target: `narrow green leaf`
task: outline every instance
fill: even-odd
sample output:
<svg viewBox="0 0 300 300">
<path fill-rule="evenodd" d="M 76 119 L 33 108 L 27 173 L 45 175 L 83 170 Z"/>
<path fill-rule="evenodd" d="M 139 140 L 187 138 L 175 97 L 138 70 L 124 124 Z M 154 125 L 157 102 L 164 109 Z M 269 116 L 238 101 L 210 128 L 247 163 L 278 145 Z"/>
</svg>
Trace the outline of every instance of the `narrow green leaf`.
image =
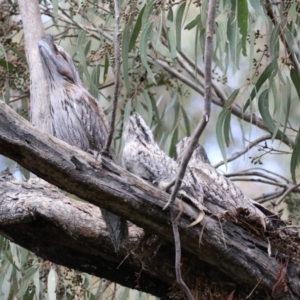
<svg viewBox="0 0 300 300">
<path fill-rule="evenodd" d="M 6 256 L 10 263 L 19 271 L 21 271 L 21 269 L 20 262 L 19 262 L 17 253 L 14 248 L 13 250 L 12 244 L 11 242 L 10 246 L 11 244 L 11 253 L 7 251 L 6 254 Z"/>
<path fill-rule="evenodd" d="M 143 30 L 141 35 L 140 48 L 141 61 L 143 65 L 146 69 L 149 76 L 153 83 L 154 82 L 156 84 L 155 78 L 150 67 L 149 66 L 147 60 L 148 41 L 148 40 L 151 35 L 153 22 L 149 23 L 148 23 Z"/>
<path fill-rule="evenodd" d="M 293 67 L 290 71 L 290 76 L 292 80 L 294 86 L 297 92 L 298 98 L 300 101 L 300 78 L 298 73 Z"/>
<path fill-rule="evenodd" d="M 176 58 L 177 55 L 176 50 L 176 37 L 175 24 L 173 22 L 167 21 L 167 30 L 168 42 L 169 48 L 171 55 L 172 58 Z"/>
<path fill-rule="evenodd" d="M 185 131 L 186 136 L 190 136 L 191 135 L 190 122 L 187 114 L 184 108 L 181 105 L 181 110 L 184 122 L 186 133 Z"/>
<path fill-rule="evenodd" d="M 297 183 L 296 178 L 296 169 L 299 164 L 300 158 L 300 127 L 299 129 L 296 138 L 295 143 L 295 147 L 294 147 L 292 155 L 291 154 L 290 168 L 292 179 L 295 185 Z"/>
<path fill-rule="evenodd" d="M 147 91 L 144 88 L 143 92 L 146 103 L 147 110 L 148 114 L 148 124 L 150 124 L 151 126 L 153 114 L 153 109 L 151 100 Z"/>
<path fill-rule="evenodd" d="M 287 14 L 289 16 L 289 20 L 293 21 L 291 22 L 298 25 L 300 25 L 297 23 L 299 15 L 298 10 L 299 3 L 295 2 L 290 4 L 289 5 L 289 10 Z"/>
<path fill-rule="evenodd" d="M 168 20 L 172 22 L 173 22 L 174 18 L 174 16 L 172 8 L 170 8 L 168 12 L 167 19 Z"/>
<path fill-rule="evenodd" d="M 260 1 L 254 0 L 249 0 L 251 5 L 254 9 L 258 15 L 266 19 L 267 19 L 266 16 L 263 6 Z M 238 1 L 240 0 L 236 0 Z"/>
<path fill-rule="evenodd" d="M 78 56 L 80 64 L 80 66 L 90 86 L 89 90 L 91 94 L 95 94 L 97 90 L 97 95 L 98 93 L 98 84 L 96 85 L 95 86 L 94 81 L 88 70 L 88 67 L 86 61 L 86 57 L 85 53 L 88 52 L 89 46 L 88 47 L 89 42 L 86 41 L 86 31 L 82 30 L 79 35 L 77 41 L 76 48 L 76 52 Z M 84 43 L 88 42 L 87 43 L 87 44 Z"/>
<path fill-rule="evenodd" d="M 230 107 L 233 103 L 237 97 L 239 93 L 240 89 L 235 89 L 237 90 L 234 90 L 230 96 L 229 96 L 227 101 L 225 103 L 224 108 L 230 108 Z"/>
<path fill-rule="evenodd" d="M 175 104 L 172 106 L 174 113 L 173 123 L 171 127 L 172 128 L 174 128 L 178 126 L 178 122 L 180 109 L 180 105 L 177 99 L 178 99 L 178 95 L 176 92 L 174 96 L 175 100 Z"/>
<path fill-rule="evenodd" d="M 98 97 L 99 90 L 98 89 L 99 84 L 100 70 L 100 65 L 97 65 L 93 70 L 91 78 L 93 83 L 93 85 L 91 85 L 90 91 L 93 97 L 97 99 Z"/>
<path fill-rule="evenodd" d="M 227 109 L 223 109 L 221 113 L 219 114 L 216 126 L 216 135 L 217 139 L 220 149 L 226 168 L 227 166 L 227 159 L 225 146 L 229 140 L 229 127 L 231 111 Z M 226 124 L 226 129 L 225 127 Z"/>
<path fill-rule="evenodd" d="M 129 26 L 130 25 L 126 24 L 123 32 L 122 41 L 122 60 L 123 74 L 125 85 L 127 91 L 127 95 L 130 91 L 130 86 L 128 70 L 128 65 L 129 59 L 128 55 L 129 43 L 129 38 L 130 34 L 129 30 Z"/>
<path fill-rule="evenodd" d="M 135 103 L 135 111 L 145 119 L 145 115 L 147 114 L 147 108 L 143 102 L 144 101 L 139 101 L 138 99 Z"/>
<path fill-rule="evenodd" d="M 134 29 L 133 29 L 129 44 L 128 49 L 128 53 L 131 52 L 134 47 L 138 36 L 142 26 L 142 18 L 146 5 L 141 9 L 141 11 L 139 13 Z"/>
<path fill-rule="evenodd" d="M 282 101 L 281 102 L 281 97 L 278 96 L 277 85 L 273 77 L 270 83 L 269 88 L 272 92 L 272 96 L 274 105 L 273 114 L 276 114 L 277 111 L 279 106 Z M 280 101 L 279 99 L 280 97 Z"/>
<path fill-rule="evenodd" d="M 155 100 L 151 94 L 150 95 L 148 94 L 150 98 L 152 106 L 152 107 L 156 121 L 157 125 L 158 123 L 158 126 L 161 121 L 158 110 Z M 162 116 L 163 118 L 163 115 Z"/>
<path fill-rule="evenodd" d="M 272 31 L 269 44 L 270 44 L 270 53 L 271 57 L 273 60 L 277 60 L 279 56 L 279 46 L 280 28 L 280 24 L 277 24 Z"/>
<path fill-rule="evenodd" d="M 5 86 L 5 91 L 4 96 L 5 102 L 8 106 L 9 105 L 10 99 L 10 87 L 8 82 Z"/>
<path fill-rule="evenodd" d="M 28 288 L 22 300 L 34 300 L 35 298 L 35 286 L 31 286 L 33 287 Z"/>
<path fill-rule="evenodd" d="M 120 133 L 120 137 L 124 136 L 123 135 L 123 132 L 127 122 L 130 116 L 131 112 L 132 105 L 131 104 L 131 99 L 130 99 L 126 102 L 125 107 L 123 113 L 122 126 L 121 124 Z M 121 153 L 122 153 L 123 145 L 124 147 L 124 142 L 122 138 L 120 138 L 120 141 L 118 147 L 118 152 Z"/>
<path fill-rule="evenodd" d="M 93 88 L 94 90 L 98 89 L 98 87 L 94 85 L 93 81 L 87 67 L 85 54 L 84 53 L 84 49 L 85 49 L 84 45 L 86 41 L 86 31 L 84 30 L 82 30 L 79 35 L 77 40 L 76 51 L 79 59 L 80 65 L 84 74 L 85 74 L 86 78 L 90 85 L 90 92 Z"/>
<path fill-rule="evenodd" d="M 283 134 L 284 133 L 277 128 L 275 123 L 269 111 L 269 106 L 268 91 L 266 88 L 260 95 L 258 101 L 258 105 L 259 111 L 265 123 L 269 130 L 273 135 L 273 139 L 277 134 L 281 139 L 286 138 L 288 138 Z"/>
<path fill-rule="evenodd" d="M 250 97 L 245 104 L 243 110 L 244 111 L 249 107 L 250 103 L 255 97 L 266 80 L 270 79 L 271 77 L 275 75 L 275 71 L 273 62 L 271 62 L 265 69 L 260 76 L 251 92 Z"/>
<path fill-rule="evenodd" d="M 86 45 L 84 52 L 84 55 L 87 56 L 90 50 L 91 44 L 91 40 L 89 40 Z"/>
<path fill-rule="evenodd" d="M 142 16 L 142 26 L 143 28 L 151 21 L 149 20 L 148 19 L 149 15 L 151 14 L 153 9 L 153 5 L 155 1 L 156 0 L 150 0 L 147 4 L 145 8 L 144 12 Z"/>
<path fill-rule="evenodd" d="M 48 276 L 47 286 L 48 290 L 48 296 L 49 300 L 56 300 L 56 294 L 55 290 L 56 290 L 57 281 L 58 277 L 56 271 L 52 268 L 51 268 L 49 273 Z"/>
<path fill-rule="evenodd" d="M 180 51 L 181 51 L 181 36 L 182 20 L 183 18 L 186 5 L 186 2 L 182 2 L 184 3 L 181 3 L 177 11 L 176 20 L 176 40 L 177 50 Z"/>
<path fill-rule="evenodd" d="M 244 56 L 247 56 L 246 45 L 247 40 L 248 20 L 248 5 L 247 0 L 238 0 L 237 3 L 237 13 L 238 25 L 240 32 L 241 36 L 242 52 Z"/>
<path fill-rule="evenodd" d="M 223 130 L 224 134 L 224 141 L 227 147 L 229 146 L 230 142 L 229 134 L 230 132 L 230 124 L 231 116 L 231 112 L 230 110 L 228 114 L 227 112 L 225 119 L 224 117 L 224 126 Z"/>
<path fill-rule="evenodd" d="M 1 299 L 11 299 L 8 297 L 11 291 L 14 291 L 14 287 L 12 283 L 11 285 L 11 277 L 13 270 L 13 266 L 5 259 L 1 259 L 0 278 L 0 287 L 1 285 L 0 294 Z"/>
<path fill-rule="evenodd" d="M 273 133 L 276 127 L 275 123 L 274 123 L 273 119 L 270 114 L 269 110 L 269 106 L 268 91 L 266 88 L 260 95 L 258 101 L 258 107 L 261 115 L 266 125 L 270 131 L 271 132 Z"/>
<path fill-rule="evenodd" d="M 58 13 L 58 0 L 53 0 L 52 2 L 53 8 L 53 12 L 55 20 L 56 21 L 57 21 Z"/>
<path fill-rule="evenodd" d="M 196 26 L 200 21 L 201 20 L 201 16 L 200 15 L 196 15 L 198 16 L 192 21 L 185 26 L 184 29 L 190 30 Z"/>
<path fill-rule="evenodd" d="M 103 83 L 105 83 L 106 79 L 108 73 L 109 63 L 108 55 L 105 55 L 104 71 L 103 74 Z"/>
<path fill-rule="evenodd" d="M 40 266 L 40 265 L 36 266 L 33 266 L 25 271 L 24 275 L 22 276 L 22 280 L 20 289 L 18 292 L 18 297 L 22 298 L 23 296 L 26 292 L 29 285 L 33 280 L 33 277 L 34 275 L 38 270 Z"/>
<path fill-rule="evenodd" d="M 199 36 L 199 32 L 201 31 L 200 27 L 201 23 L 200 20 L 197 24 L 196 29 L 195 40 L 194 47 L 195 63 L 195 67 L 198 63 L 198 60 L 197 62 L 198 57 L 198 53 L 199 49 L 198 50 Z M 200 34 L 200 39 L 201 37 L 201 32 Z M 201 45 L 200 48 L 201 50 Z"/>
<path fill-rule="evenodd" d="M 284 111 L 285 115 L 284 123 L 283 134 L 285 135 L 286 130 L 288 123 L 288 119 L 290 114 L 291 102 L 292 97 L 291 92 L 291 85 L 289 79 L 287 78 L 286 82 L 287 86 L 287 90 L 286 103 L 285 102 L 286 106 Z"/>
<path fill-rule="evenodd" d="M 175 130 L 173 132 L 171 142 L 169 154 L 170 157 L 174 158 L 176 155 L 176 144 L 178 141 L 178 126 L 176 126 Z"/>
<path fill-rule="evenodd" d="M 11 48 L 12 51 L 21 58 L 22 58 L 25 63 L 27 61 L 26 57 L 19 49 L 15 48 Z"/>
<path fill-rule="evenodd" d="M 7 56 L 6 51 L 3 44 L 1 42 L 0 44 L 0 54 L 1 58 L 3 55 L 6 61 L 7 61 Z"/>
<path fill-rule="evenodd" d="M 161 42 L 162 26 L 163 22 L 165 22 L 163 18 L 163 14 L 161 14 L 159 18 L 159 21 L 157 25 L 156 30 L 154 30 L 154 34 L 151 34 L 151 39 L 152 45 L 155 49 L 157 51 L 165 57 L 172 58 L 174 58 L 170 52 L 165 45 L 164 46 Z"/>
<path fill-rule="evenodd" d="M 0 59 L 0 66 L 1 66 L 11 71 L 14 69 L 14 65 L 10 62 L 2 59 Z"/>
</svg>

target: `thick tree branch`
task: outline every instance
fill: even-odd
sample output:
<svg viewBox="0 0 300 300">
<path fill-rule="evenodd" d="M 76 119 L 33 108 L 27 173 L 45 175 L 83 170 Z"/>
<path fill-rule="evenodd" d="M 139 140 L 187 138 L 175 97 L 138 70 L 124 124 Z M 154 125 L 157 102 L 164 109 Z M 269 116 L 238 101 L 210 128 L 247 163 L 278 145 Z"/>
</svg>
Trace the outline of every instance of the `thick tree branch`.
<svg viewBox="0 0 300 300">
<path fill-rule="evenodd" d="M 158 235 L 168 242 L 172 242 L 173 238 L 168 214 L 161 209 L 167 201 L 168 195 L 128 172 L 104 157 L 99 164 L 92 156 L 40 131 L 14 112 L 6 105 L 0 102 L 0 153 L 13 159 L 45 180 L 94 204 L 126 218 L 141 227 Z M 293 258 L 299 246 L 289 238 L 284 243 L 274 232 L 271 241 L 272 256 L 268 256 L 268 243 L 264 233 L 258 230 L 254 225 L 248 226 L 244 219 L 234 218 L 235 224 L 226 218 L 221 220 L 213 216 L 206 216 L 201 224 L 190 228 L 185 227 L 198 216 L 198 212 L 185 203 L 184 206 L 185 210 L 178 223 L 180 231 L 183 249 L 230 277 L 237 284 L 241 284 L 252 289 L 258 282 L 257 291 L 263 295 L 272 293 L 273 288 L 278 280 L 277 276 L 283 262 L 289 255 L 289 267 L 285 278 L 288 288 L 286 293 L 283 286 L 278 292 L 283 294 L 287 299 L 299 299 L 300 293 L 300 284 L 295 274 L 300 271 L 299 265 Z M 201 233 L 201 248 L 199 248 L 199 237 Z M 241 228 L 244 223 L 245 229 Z M 31 233 L 34 238 L 34 232 Z M 283 251 L 284 247 L 288 249 Z"/>
<path fill-rule="evenodd" d="M 150 263 L 150 258 L 161 244 L 159 240 L 152 239 L 152 243 L 143 244 L 143 230 L 133 225 L 130 226 L 129 243 L 129 253 L 115 253 L 99 208 L 88 203 L 80 202 L 65 196 L 55 187 L 40 179 L 34 179 L 27 182 L 19 182 L 8 176 L 0 176 L 0 212 L 1 216 L 0 225 L 0 232 L 13 241 L 29 249 L 45 259 L 108 279 L 131 288 L 136 288 L 160 297 L 166 297 L 174 280 L 173 261 L 167 257 L 163 257 L 165 273 L 161 267 L 161 255 L 166 253 L 159 253 Z M 141 247 L 144 247 L 145 254 L 148 250 L 149 255 L 144 257 L 140 256 Z M 143 271 L 142 276 L 135 275 Z"/>
</svg>

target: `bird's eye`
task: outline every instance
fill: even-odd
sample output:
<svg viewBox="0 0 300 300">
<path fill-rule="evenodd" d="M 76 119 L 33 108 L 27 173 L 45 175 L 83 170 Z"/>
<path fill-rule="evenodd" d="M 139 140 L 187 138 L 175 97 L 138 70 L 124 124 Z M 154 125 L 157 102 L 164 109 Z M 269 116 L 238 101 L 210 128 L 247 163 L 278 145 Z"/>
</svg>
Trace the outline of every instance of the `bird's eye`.
<svg viewBox="0 0 300 300">
<path fill-rule="evenodd" d="M 74 83 L 74 80 L 72 76 L 67 72 L 63 72 L 65 71 L 61 72 L 60 73 L 60 74 L 64 80 L 70 82 L 70 83 Z"/>
</svg>

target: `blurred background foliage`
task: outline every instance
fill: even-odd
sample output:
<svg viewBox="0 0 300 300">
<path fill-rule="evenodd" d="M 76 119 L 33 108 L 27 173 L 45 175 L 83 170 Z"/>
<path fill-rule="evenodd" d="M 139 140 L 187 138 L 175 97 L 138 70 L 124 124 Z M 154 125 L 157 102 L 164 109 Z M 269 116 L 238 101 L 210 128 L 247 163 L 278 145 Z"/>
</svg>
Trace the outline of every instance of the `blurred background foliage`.
<svg viewBox="0 0 300 300">
<path fill-rule="evenodd" d="M 299 179 L 296 167 L 299 161 L 300 147 L 299 126 L 300 102 L 299 32 L 300 20 L 299 15 L 300 1 L 282 1 L 232 0 L 219 0 L 217 4 L 213 60 L 213 99 L 211 119 L 200 141 L 204 146 L 212 163 L 239 185 L 246 195 L 268 206 L 276 212 L 280 212 L 295 225 L 299 225 L 299 188 L 295 185 Z M 175 158 L 175 143 L 185 136 L 191 135 L 201 117 L 204 91 L 203 64 L 208 0 L 164 0 L 150 1 L 120 0 L 122 41 L 121 59 L 122 65 L 121 80 L 122 86 L 118 101 L 117 120 L 115 134 L 115 148 L 120 157 L 123 148 L 122 136 L 124 125 L 133 111 L 140 113 L 153 130 L 156 140 L 165 152 Z M 112 108 L 114 53 L 113 49 L 114 17 L 113 1 L 40 0 L 40 10 L 46 33 L 54 35 L 56 41 L 72 55 L 85 85 L 104 109 L 109 121 Z M 117 285 L 87 274 L 82 274 L 40 259 L 33 254 L 0 236 L 0 299 L 146 299 L 150 296 Z M 0 0 L 0 98 L 29 120 L 30 80 L 24 47 L 23 30 L 17 0 Z M 0 156 L 0 172 L 11 172 L 18 180 L 25 180 L 29 176 L 28 172 L 5 157 Z"/>
</svg>

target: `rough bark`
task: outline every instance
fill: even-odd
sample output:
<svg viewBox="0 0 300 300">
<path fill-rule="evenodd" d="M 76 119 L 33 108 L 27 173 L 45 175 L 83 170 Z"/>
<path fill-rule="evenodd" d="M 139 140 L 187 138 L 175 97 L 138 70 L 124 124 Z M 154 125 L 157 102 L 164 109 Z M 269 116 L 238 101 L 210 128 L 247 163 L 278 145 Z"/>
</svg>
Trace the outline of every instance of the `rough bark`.
<svg viewBox="0 0 300 300">
<path fill-rule="evenodd" d="M 1 214 L 0 229 L 1 234 L 41 256 L 54 262 L 87 272 L 114 281 L 131 288 L 137 288 L 158 296 L 165 296 L 174 279 L 173 273 L 172 258 L 164 262 L 164 272 L 162 272 L 160 259 L 156 259 L 148 265 L 147 256 L 143 259 L 139 257 L 140 240 L 143 236 L 143 230 L 133 225 L 130 226 L 129 248 L 133 251 L 120 253 L 115 253 L 99 208 L 88 203 L 80 202 L 65 196 L 55 187 L 40 179 L 33 179 L 28 182 L 19 182 L 8 176 L 1 176 L 0 181 L 0 210 Z M 161 243 L 156 241 L 148 247 L 149 255 L 153 255 L 154 251 Z M 141 272 L 143 276 L 137 276 Z"/>
<path fill-rule="evenodd" d="M 90 155 L 40 131 L 14 112 L 5 103 L 0 103 L 0 153 L 13 159 L 32 172 L 51 183 L 96 205 L 104 208 L 131 221 L 149 232 L 157 234 L 169 244 L 173 239 L 169 216 L 169 212 L 162 209 L 168 198 L 167 194 L 128 172 L 105 157 L 98 156 L 98 162 Z M 220 219 L 212 215 L 206 215 L 203 221 L 198 225 L 191 228 L 185 228 L 199 213 L 187 204 L 184 204 L 185 211 L 178 222 L 180 229 L 183 250 L 199 262 L 204 261 L 211 269 L 227 276 L 237 286 L 243 286 L 245 290 L 257 289 L 254 297 L 262 299 L 275 294 L 281 299 L 300 299 L 300 284 L 298 279 L 300 272 L 299 264 L 297 258 L 299 246 L 292 238 L 288 238 L 284 241 L 275 233 L 264 232 L 255 224 L 249 224 L 241 217 Z M 32 237 L 30 247 L 26 238 L 19 243 L 26 247 L 34 249 L 34 242 L 39 248 L 39 239 L 34 238 L 36 233 L 34 229 L 27 228 L 28 232 Z M 68 264 L 66 252 L 55 251 L 60 263 Z M 8 233 L 11 225 L 2 227 L 1 232 L 10 238 L 14 237 Z M 73 244 L 79 244 L 75 251 L 88 251 L 74 238 Z M 191 263 L 185 262 L 184 267 L 192 269 L 195 264 L 192 258 Z M 64 234 L 57 230 L 57 239 L 61 239 Z M 273 254 L 268 256 L 268 240 Z M 1 210 L 1 221 L 5 215 L 5 211 Z M 201 234 L 201 247 L 199 247 L 199 238 Z M 282 276 L 282 270 L 286 271 L 286 275 Z M 188 283 L 195 284 L 192 278 Z M 51 238 L 48 245 L 51 249 Z M 77 269 L 84 270 L 81 265 Z M 189 276 L 194 276 L 192 271 Z"/>
</svg>

